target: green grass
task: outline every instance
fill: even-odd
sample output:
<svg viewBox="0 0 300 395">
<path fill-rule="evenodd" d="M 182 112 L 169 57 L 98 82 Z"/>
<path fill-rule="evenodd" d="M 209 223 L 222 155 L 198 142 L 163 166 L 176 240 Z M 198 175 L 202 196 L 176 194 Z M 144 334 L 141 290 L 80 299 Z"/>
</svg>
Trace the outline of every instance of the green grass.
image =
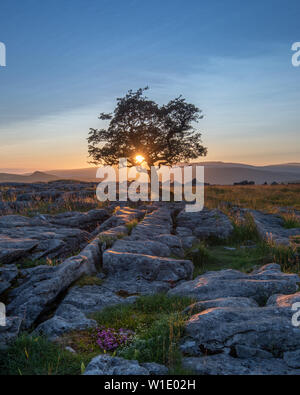
<svg viewBox="0 0 300 395">
<path fill-rule="evenodd" d="M 225 269 L 230 269 L 239 270 L 245 272 L 250 272 L 255 266 L 273 262 L 268 246 L 262 243 L 254 247 L 249 248 L 231 247 L 235 250 L 227 250 L 224 245 L 220 246 L 206 246 L 201 244 L 188 252 L 186 257 L 192 260 L 195 266 L 194 273 L 194 278 L 208 271 L 213 271 Z"/>
<path fill-rule="evenodd" d="M 235 217 L 231 217 L 233 227 L 234 227 L 233 233 L 227 241 L 228 245 L 240 245 L 249 241 L 256 243 L 261 242 L 261 238 L 259 234 L 255 223 L 253 217 L 250 213 L 246 213 L 244 218 Z"/>
<path fill-rule="evenodd" d="M 65 350 L 59 345 L 50 342 L 42 337 L 36 337 L 25 334 L 23 334 L 6 350 L 0 350 L 0 375 L 78 375 L 81 373 L 82 363 L 85 367 L 90 360 L 92 356 L 75 354 Z"/>
<path fill-rule="evenodd" d="M 164 294 L 157 294 L 155 295 L 139 297 L 134 304 L 123 304 L 109 307 L 98 313 L 90 314 L 90 317 L 96 320 L 100 326 L 117 329 L 129 329 L 135 332 L 135 337 L 131 344 L 117 350 L 112 354 L 128 359 L 135 359 L 141 362 L 155 362 L 167 365 L 171 373 L 182 374 L 188 374 L 189 372 L 182 369 L 181 364 L 181 354 L 178 347 L 180 339 L 183 333 L 185 320 L 189 317 L 181 313 L 185 308 L 195 302 L 195 300 L 176 296 L 170 297 Z M 101 349 L 96 344 L 96 329 L 90 329 L 83 331 L 76 331 L 63 335 L 59 342 L 65 346 L 71 346 L 78 354 L 87 358 L 101 353 Z"/>
</svg>

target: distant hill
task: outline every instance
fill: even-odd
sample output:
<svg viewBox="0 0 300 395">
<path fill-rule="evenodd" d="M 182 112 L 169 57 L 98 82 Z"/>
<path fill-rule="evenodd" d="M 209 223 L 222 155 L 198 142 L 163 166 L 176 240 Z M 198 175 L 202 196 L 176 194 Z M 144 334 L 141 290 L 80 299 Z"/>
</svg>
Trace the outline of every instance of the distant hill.
<svg viewBox="0 0 300 395">
<path fill-rule="evenodd" d="M 245 180 L 252 181 L 258 184 L 277 182 L 300 182 L 300 163 L 293 163 L 263 166 L 256 166 L 238 163 L 212 162 L 199 162 L 191 164 L 192 166 L 201 165 L 205 167 L 205 182 L 210 184 L 231 185 L 236 182 L 240 182 Z M 59 179 L 63 179 L 87 181 L 100 181 L 96 177 L 97 167 L 90 167 L 88 168 L 65 170 L 55 170 L 47 172 L 35 172 L 31 174 L 20 175 L 5 173 L 0 173 L 0 182 L 43 182 L 54 181 Z"/>
<path fill-rule="evenodd" d="M 75 169 L 67 170 L 53 170 L 49 171 L 49 174 L 54 174 L 58 177 L 62 179 L 73 179 L 87 181 L 94 181 L 98 179 L 96 179 L 97 167 L 91 167 L 87 168 Z"/>
<path fill-rule="evenodd" d="M 253 181 L 258 184 L 277 182 L 300 182 L 300 163 L 283 164 L 266 166 L 255 166 L 246 164 L 217 162 L 199 162 L 191 164 L 193 167 L 200 165 L 205 166 L 205 182 L 212 184 L 229 185 L 246 180 Z"/>
<path fill-rule="evenodd" d="M 10 182 L 25 183 L 46 182 L 57 180 L 59 177 L 46 173 L 38 171 L 35 172 L 31 174 L 22 174 L 24 175 L 5 173 L 0 173 L 0 182 Z"/>
</svg>

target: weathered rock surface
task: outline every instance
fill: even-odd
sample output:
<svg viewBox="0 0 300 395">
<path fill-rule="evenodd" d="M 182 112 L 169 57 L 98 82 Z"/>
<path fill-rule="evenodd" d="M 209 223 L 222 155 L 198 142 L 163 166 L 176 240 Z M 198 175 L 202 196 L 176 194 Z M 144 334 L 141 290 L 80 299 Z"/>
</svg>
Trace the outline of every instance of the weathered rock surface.
<svg viewBox="0 0 300 395">
<path fill-rule="evenodd" d="M 52 258 L 61 257 L 65 257 L 69 254 L 84 247 L 91 238 L 89 233 L 80 229 L 61 227 L 52 225 L 39 216 L 34 218 L 30 218 L 14 215 L 0 217 L 0 262 L 5 264 L 15 262 L 18 258 L 39 259 L 46 256 Z"/>
<path fill-rule="evenodd" d="M 136 219 L 141 219 L 145 215 L 145 211 L 144 210 L 140 210 L 134 209 L 128 207 L 124 207 L 117 210 L 114 215 L 113 215 L 105 221 L 98 227 L 96 231 L 99 233 L 105 231 L 114 227 L 116 227 L 124 225 L 129 222 Z"/>
<path fill-rule="evenodd" d="M 250 210 L 255 222 L 257 228 L 259 233 L 263 239 L 270 240 L 277 244 L 290 245 L 290 237 L 300 235 L 300 228 L 289 229 L 283 228 L 284 221 L 280 216 L 271 214 L 267 214 L 254 210 Z"/>
<path fill-rule="evenodd" d="M 95 229 L 99 225 L 109 218 L 109 214 L 108 214 L 107 210 L 101 209 L 96 210 L 92 210 L 86 213 L 76 212 L 75 211 L 67 212 L 56 215 L 43 215 L 47 221 L 51 224 L 67 227 L 76 228 L 88 231 L 89 232 Z"/>
<path fill-rule="evenodd" d="M 246 274 L 235 270 L 223 270 L 215 272 L 208 272 L 192 281 L 181 283 L 173 289 L 169 291 L 169 295 L 176 295 L 189 296 L 201 301 L 232 297 L 245 297 L 254 299 L 258 304 L 265 304 L 268 298 L 272 295 L 280 293 L 285 294 L 290 294 L 296 292 L 298 287 L 297 285 L 300 281 L 298 275 L 290 274 L 285 274 L 280 271 L 280 266 L 275 264 L 270 264 L 264 266 L 257 271 L 250 274 Z"/>
<path fill-rule="evenodd" d="M 0 295 L 5 291 L 10 288 L 13 281 L 17 278 L 18 274 L 18 270 L 16 266 L 17 265 L 6 265 L 1 267 L 0 268 Z"/>
<path fill-rule="evenodd" d="M 195 213 L 189 213 L 182 210 L 176 219 L 177 229 L 177 233 L 181 238 L 183 243 L 186 247 L 190 246 L 193 240 L 192 237 L 201 240 L 212 238 L 227 239 L 233 231 L 233 227 L 230 220 L 224 213 L 217 209 L 211 210 L 204 208 L 203 210 Z"/>
<path fill-rule="evenodd" d="M 283 358 L 286 363 L 289 367 L 294 368 L 300 369 L 300 348 L 294 351 L 285 352 Z"/>
<path fill-rule="evenodd" d="M 197 302 L 191 305 L 183 311 L 187 314 L 196 314 L 209 309 L 219 307 L 241 308 L 246 307 L 258 307 L 258 304 L 252 299 L 244 297 L 225 297 L 220 299 L 201 301 Z"/>
<path fill-rule="evenodd" d="M 126 273 L 133 280 L 138 278 L 142 278 L 149 281 L 167 281 L 177 282 L 185 279 L 187 280 L 191 278 L 193 271 L 193 266 L 191 262 L 187 260 L 179 260 L 168 258 L 155 257 L 147 255 L 135 254 L 122 252 L 118 252 L 111 250 L 106 250 L 103 255 L 103 270 L 110 275 L 114 275 L 120 278 Z"/>
<path fill-rule="evenodd" d="M 188 357 L 184 359 L 184 366 L 200 374 L 300 374 L 300 346 L 300 329 L 292 324 L 292 317 L 294 313 L 292 309 L 293 303 L 300 301 L 300 292 L 289 295 L 271 295 L 264 307 L 259 307 L 254 300 L 259 301 L 254 295 L 239 297 L 226 297 L 214 300 L 207 299 L 198 302 L 186 309 L 186 313 L 190 315 L 185 328 L 185 334 L 181 344 L 181 349 Z M 268 265 L 255 272 L 252 276 L 259 276 L 263 274 L 263 278 L 269 278 L 274 276 L 274 272 L 279 272 L 277 265 Z M 256 287 L 256 279 L 252 279 L 254 290 Z M 283 288 L 287 285 L 282 280 Z"/>
<path fill-rule="evenodd" d="M 22 317 L 24 328 L 29 328 L 44 311 L 56 300 L 59 295 L 70 287 L 70 285 L 84 275 L 91 275 L 96 273 L 96 268 L 101 256 L 100 245 L 100 241 L 95 240 L 90 244 L 78 255 L 70 258 L 60 265 L 55 267 L 51 266 L 39 266 L 31 270 L 29 275 L 20 286 L 12 290 L 9 295 L 12 300 L 7 309 L 11 315 Z"/>
<path fill-rule="evenodd" d="M 262 352 L 266 351 L 276 357 L 282 357 L 285 351 L 298 349 L 300 342 L 300 330 L 292 326 L 292 312 L 290 308 L 267 307 L 247 307 L 241 308 L 217 307 L 206 310 L 191 317 L 186 324 L 186 341 L 193 341 L 195 344 L 193 352 L 195 356 L 207 353 L 211 354 L 229 351 L 240 357 L 239 350 L 245 359 L 256 355 L 258 351 Z M 236 349 L 241 346 L 245 346 L 243 350 Z M 254 348 L 257 352 L 253 355 Z"/>
<path fill-rule="evenodd" d="M 92 359 L 92 360 L 86 368 L 84 375 L 163 375 L 168 373 L 168 370 L 165 366 L 154 363 L 150 363 L 140 364 L 134 360 L 126 360 L 122 358 L 107 356 L 109 355 L 100 355 Z"/>
<path fill-rule="evenodd" d="M 54 316 L 37 327 L 36 332 L 47 335 L 52 341 L 64 333 L 73 330 L 80 330 L 98 326 L 94 320 L 87 318 L 87 313 L 98 312 L 107 307 L 118 304 L 134 302 L 137 297 L 133 296 L 125 298 L 117 295 L 114 291 L 104 286 L 92 285 L 94 286 L 85 286 L 81 287 L 77 286 L 71 288 L 67 295 L 62 302 L 56 311 Z"/>
<path fill-rule="evenodd" d="M 180 260 L 172 258 L 166 258 L 171 254 L 174 247 L 180 253 L 182 249 L 181 247 L 180 240 L 171 234 L 172 224 L 171 211 L 165 208 L 159 208 L 151 213 L 147 214 L 143 220 L 133 228 L 131 235 L 115 242 L 111 249 L 105 251 L 103 255 L 103 268 L 104 272 L 111 276 L 122 278 L 126 277 L 134 281 L 141 279 L 152 281 L 177 282 L 183 280 L 192 278 L 193 266 L 191 262 L 187 260 Z"/>
<path fill-rule="evenodd" d="M 253 358 L 245 360 L 231 357 L 231 355 L 221 354 L 198 358 L 196 357 L 183 358 L 183 367 L 200 375 L 300 375 L 300 370 L 291 369 L 282 359 L 269 359 Z"/>
<path fill-rule="evenodd" d="M 160 243 L 160 231 L 168 240 L 170 245 L 180 249 L 182 244 L 178 244 L 178 239 L 174 241 L 171 234 L 166 233 L 171 231 L 172 223 L 170 210 L 159 209 L 147 215 L 132 231 L 131 235 L 120 239 L 117 237 L 129 229 L 120 223 L 125 224 L 138 216 L 139 212 L 123 208 L 118 211 L 117 220 L 110 221 L 111 225 L 119 224 L 118 226 L 101 232 L 97 238 L 100 242 L 103 253 L 102 258 L 102 266 L 106 276 L 102 285 L 96 286 L 73 287 L 68 293 L 51 319 L 38 326 L 37 331 L 47 334 L 50 338 L 54 338 L 71 329 L 94 326 L 94 322 L 86 318 L 86 314 L 99 311 L 106 307 L 118 304 L 135 302 L 137 296 L 165 292 L 171 288 L 176 282 L 192 278 L 193 266 L 190 261 L 167 258 L 171 254 L 171 250 L 166 243 Z M 112 244 L 111 249 L 105 250 L 108 244 Z M 141 237 L 145 229 L 144 238 Z M 107 228 L 105 222 L 103 228 Z"/>
<path fill-rule="evenodd" d="M 6 325 L 4 326 L 0 326 L 0 348 L 6 348 L 8 345 L 10 343 L 16 339 L 20 331 L 21 323 L 21 319 L 18 317 L 9 316 L 11 317 L 6 317 Z"/>
</svg>

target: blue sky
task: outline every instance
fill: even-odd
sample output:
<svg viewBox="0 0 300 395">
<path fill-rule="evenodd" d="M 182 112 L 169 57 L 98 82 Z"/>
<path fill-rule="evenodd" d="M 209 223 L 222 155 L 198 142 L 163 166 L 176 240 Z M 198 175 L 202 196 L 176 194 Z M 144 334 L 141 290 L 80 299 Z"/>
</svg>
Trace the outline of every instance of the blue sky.
<svg viewBox="0 0 300 395">
<path fill-rule="evenodd" d="M 205 118 L 198 126 L 203 133 L 203 140 L 209 151 L 207 159 L 262 164 L 300 161 L 300 68 L 291 66 L 292 43 L 300 40 L 299 22 L 300 2 L 295 0 L 230 1 L 174 0 L 61 0 L 41 1 L 1 0 L 0 19 L 0 41 L 5 43 L 7 50 L 7 67 L 0 69 L 0 169 L 37 169 L 78 168 L 87 166 L 87 146 L 86 139 L 89 127 L 102 126 L 96 116 L 102 111 L 113 110 L 116 97 L 125 94 L 127 90 L 150 85 L 148 96 L 162 103 L 180 94 L 204 110 Z"/>
</svg>

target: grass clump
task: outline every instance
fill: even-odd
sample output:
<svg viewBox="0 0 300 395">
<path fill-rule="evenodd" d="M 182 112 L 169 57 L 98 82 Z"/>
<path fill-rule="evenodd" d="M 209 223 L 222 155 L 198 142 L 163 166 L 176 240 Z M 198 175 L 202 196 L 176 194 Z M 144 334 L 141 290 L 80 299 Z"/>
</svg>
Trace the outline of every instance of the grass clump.
<svg viewBox="0 0 300 395">
<path fill-rule="evenodd" d="M 128 230 L 129 235 L 130 235 L 133 229 L 138 225 L 138 220 L 136 219 L 134 219 L 129 222 L 125 224 L 125 225 Z"/>
<path fill-rule="evenodd" d="M 106 234 L 99 235 L 99 239 L 101 243 L 105 244 L 106 248 L 111 248 L 114 243 L 117 239 L 121 239 L 126 236 L 124 233 L 117 233 L 116 235 L 112 235 Z"/>
<path fill-rule="evenodd" d="M 246 213 L 243 218 L 237 217 L 232 217 L 233 231 L 227 242 L 231 245 L 239 245 L 243 243 L 246 243 L 250 241 L 256 243 L 261 242 L 261 238 L 259 234 L 253 217 L 250 213 Z"/>
<path fill-rule="evenodd" d="M 276 244 L 271 241 L 268 241 L 268 245 L 270 252 L 271 257 L 272 255 L 272 261 L 279 264 L 284 272 L 300 273 L 300 253 L 299 255 L 300 250 L 300 246 L 296 244 L 291 243 L 290 245 L 284 245 Z"/>
<path fill-rule="evenodd" d="M 300 228 L 300 221 L 299 219 L 294 212 L 292 212 L 282 215 L 282 218 L 284 222 L 283 225 L 286 229 Z"/>
<path fill-rule="evenodd" d="M 60 345 L 50 342 L 42 337 L 31 336 L 27 334 L 23 334 L 12 344 L 5 350 L 0 350 L 0 375 L 81 375 L 82 365 L 86 366 L 86 365 L 92 357 L 89 355 L 80 355 L 71 353 L 63 349 Z"/>
</svg>

